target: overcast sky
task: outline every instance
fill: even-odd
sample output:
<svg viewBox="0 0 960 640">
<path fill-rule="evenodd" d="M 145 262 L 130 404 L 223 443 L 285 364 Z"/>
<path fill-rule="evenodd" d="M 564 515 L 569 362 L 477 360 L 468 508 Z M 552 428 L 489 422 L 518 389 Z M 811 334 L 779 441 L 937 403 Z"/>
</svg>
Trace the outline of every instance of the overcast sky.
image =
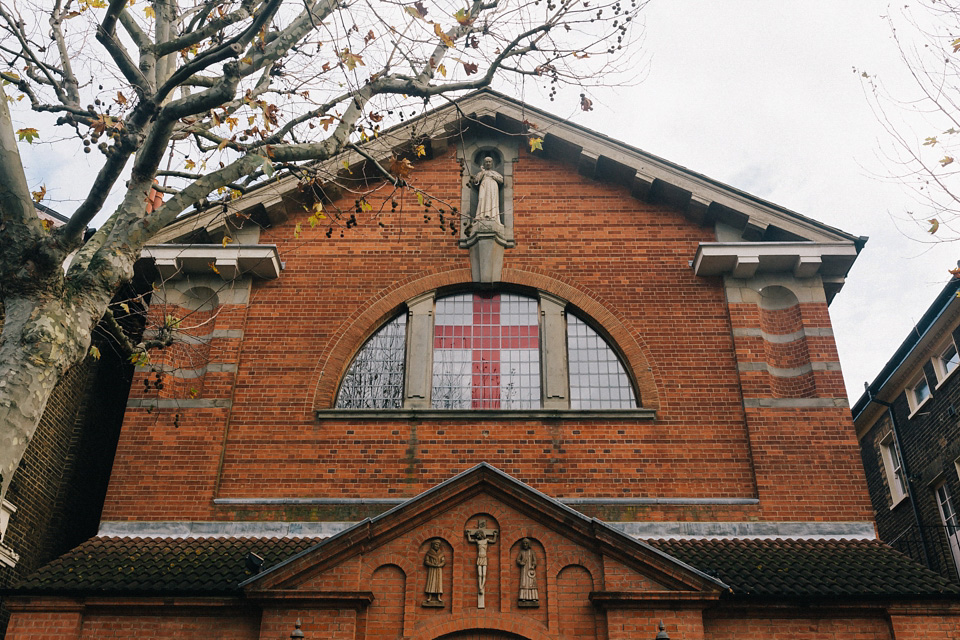
<svg viewBox="0 0 960 640">
<path fill-rule="evenodd" d="M 885 135 L 869 107 L 854 67 L 880 75 L 889 86 L 911 90 L 883 15 L 887 5 L 875 0 L 712 0 L 654 0 L 646 12 L 646 78 L 636 86 L 594 91 L 595 111 L 577 114 L 577 122 L 726 183 L 853 234 L 871 238 L 830 309 L 851 402 L 860 396 L 864 380 L 872 380 L 948 279 L 947 269 L 957 261 L 959 245 L 925 245 L 908 239 L 898 228 L 897 220 L 916 205 L 902 187 L 881 178 L 890 171 L 877 158 Z M 85 166 L 88 159 L 100 160 L 99 154 L 55 158 L 51 145 L 35 145 L 24 153 L 32 187 L 44 182 L 51 188 L 50 205 L 72 211 L 70 188 L 83 175 L 91 175 Z M 537 104 L 566 116 L 572 104 Z"/>
<path fill-rule="evenodd" d="M 912 91 L 885 19 L 886 4 L 875 0 L 723 1 L 670 0 L 651 3 L 646 15 L 649 74 L 639 86 L 600 93 L 596 111 L 578 121 L 650 152 L 855 235 L 871 237 L 830 308 L 848 392 L 852 403 L 862 394 L 864 381 L 872 381 L 949 278 L 947 271 L 959 258 L 957 244 L 926 245 L 909 239 L 898 228 L 906 210 L 918 210 L 915 200 L 901 186 L 882 178 L 891 171 L 880 160 L 879 148 L 887 137 L 872 112 L 853 67 L 877 74 L 892 88 Z"/>
</svg>

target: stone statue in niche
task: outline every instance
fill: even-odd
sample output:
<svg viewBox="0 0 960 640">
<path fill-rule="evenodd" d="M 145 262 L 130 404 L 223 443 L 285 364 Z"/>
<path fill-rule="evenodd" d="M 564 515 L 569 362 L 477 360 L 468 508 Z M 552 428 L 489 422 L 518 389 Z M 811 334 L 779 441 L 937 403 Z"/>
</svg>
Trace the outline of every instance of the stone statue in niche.
<svg viewBox="0 0 960 640">
<path fill-rule="evenodd" d="M 485 589 L 488 563 L 487 550 L 488 544 L 496 543 L 498 537 L 499 531 L 494 529 L 487 529 L 485 519 L 478 519 L 478 524 L 476 529 L 467 529 L 465 533 L 468 541 L 477 545 L 477 557 L 476 562 L 478 586 L 478 609 L 485 609 Z"/>
<path fill-rule="evenodd" d="M 439 540 L 433 540 L 424 558 L 424 563 L 427 573 L 425 592 L 427 598 L 421 605 L 425 607 L 443 607 L 442 597 L 443 593 L 442 578 L 442 570 L 446 563 L 441 544 Z"/>
<path fill-rule="evenodd" d="M 482 162 L 482 168 L 472 178 L 471 182 L 478 190 L 477 208 L 474 214 L 474 221 L 492 221 L 500 225 L 500 187 L 503 183 L 503 176 L 493 169 L 494 161 L 491 156 L 486 156 Z"/>
<path fill-rule="evenodd" d="M 537 561 L 535 553 L 528 538 L 524 538 L 521 543 L 521 549 L 516 560 L 517 565 L 521 567 L 518 605 L 521 607 L 537 607 L 539 603 L 536 575 L 536 571 Z"/>
</svg>

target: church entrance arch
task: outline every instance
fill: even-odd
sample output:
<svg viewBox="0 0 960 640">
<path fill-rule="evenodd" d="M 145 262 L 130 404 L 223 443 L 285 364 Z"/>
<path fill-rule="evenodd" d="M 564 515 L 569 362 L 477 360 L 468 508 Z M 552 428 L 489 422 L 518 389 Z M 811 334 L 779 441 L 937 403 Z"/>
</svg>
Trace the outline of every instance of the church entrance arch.
<svg viewBox="0 0 960 640">
<path fill-rule="evenodd" d="M 508 632 L 496 630 L 472 629 L 474 630 L 464 630 L 446 634 L 437 637 L 436 640 L 529 640 L 523 636 Z"/>
</svg>

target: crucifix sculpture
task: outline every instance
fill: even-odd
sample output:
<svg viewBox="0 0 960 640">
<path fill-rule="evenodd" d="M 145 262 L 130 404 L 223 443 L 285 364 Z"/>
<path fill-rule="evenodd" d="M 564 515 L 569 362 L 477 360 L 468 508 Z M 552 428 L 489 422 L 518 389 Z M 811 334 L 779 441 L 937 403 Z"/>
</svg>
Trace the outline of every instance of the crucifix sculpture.
<svg viewBox="0 0 960 640">
<path fill-rule="evenodd" d="M 499 531 L 495 529 L 487 529 L 485 519 L 478 519 L 477 528 L 473 529 L 469 528 L 464 531 L 468 541 L 477 545 L 477 558 L 476 562 L 478 586 L 478 609 L 485 609 L 485 603 L 484 599 L 488 560 L 487 555 L 487 546 L 497 542 Z"/>
</svg>

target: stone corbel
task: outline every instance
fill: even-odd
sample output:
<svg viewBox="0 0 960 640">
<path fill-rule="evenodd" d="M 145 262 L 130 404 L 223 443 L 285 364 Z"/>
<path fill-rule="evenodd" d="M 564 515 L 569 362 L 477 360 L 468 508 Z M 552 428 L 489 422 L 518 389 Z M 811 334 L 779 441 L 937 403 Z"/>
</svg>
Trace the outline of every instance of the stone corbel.
<svg viewBox="0 0 960 640">
<path fill-rule="evenodd" d="M 489 220 L 480 220 L 473 223 L 473 227 L 462 245 L 469 250 L 472 278 L 473 282 L 482 283 L 492 283 L 501 281 L 504 255 L 505 251 L 510 245 L 505 236 L 503 225 Z"/>
</svg>

